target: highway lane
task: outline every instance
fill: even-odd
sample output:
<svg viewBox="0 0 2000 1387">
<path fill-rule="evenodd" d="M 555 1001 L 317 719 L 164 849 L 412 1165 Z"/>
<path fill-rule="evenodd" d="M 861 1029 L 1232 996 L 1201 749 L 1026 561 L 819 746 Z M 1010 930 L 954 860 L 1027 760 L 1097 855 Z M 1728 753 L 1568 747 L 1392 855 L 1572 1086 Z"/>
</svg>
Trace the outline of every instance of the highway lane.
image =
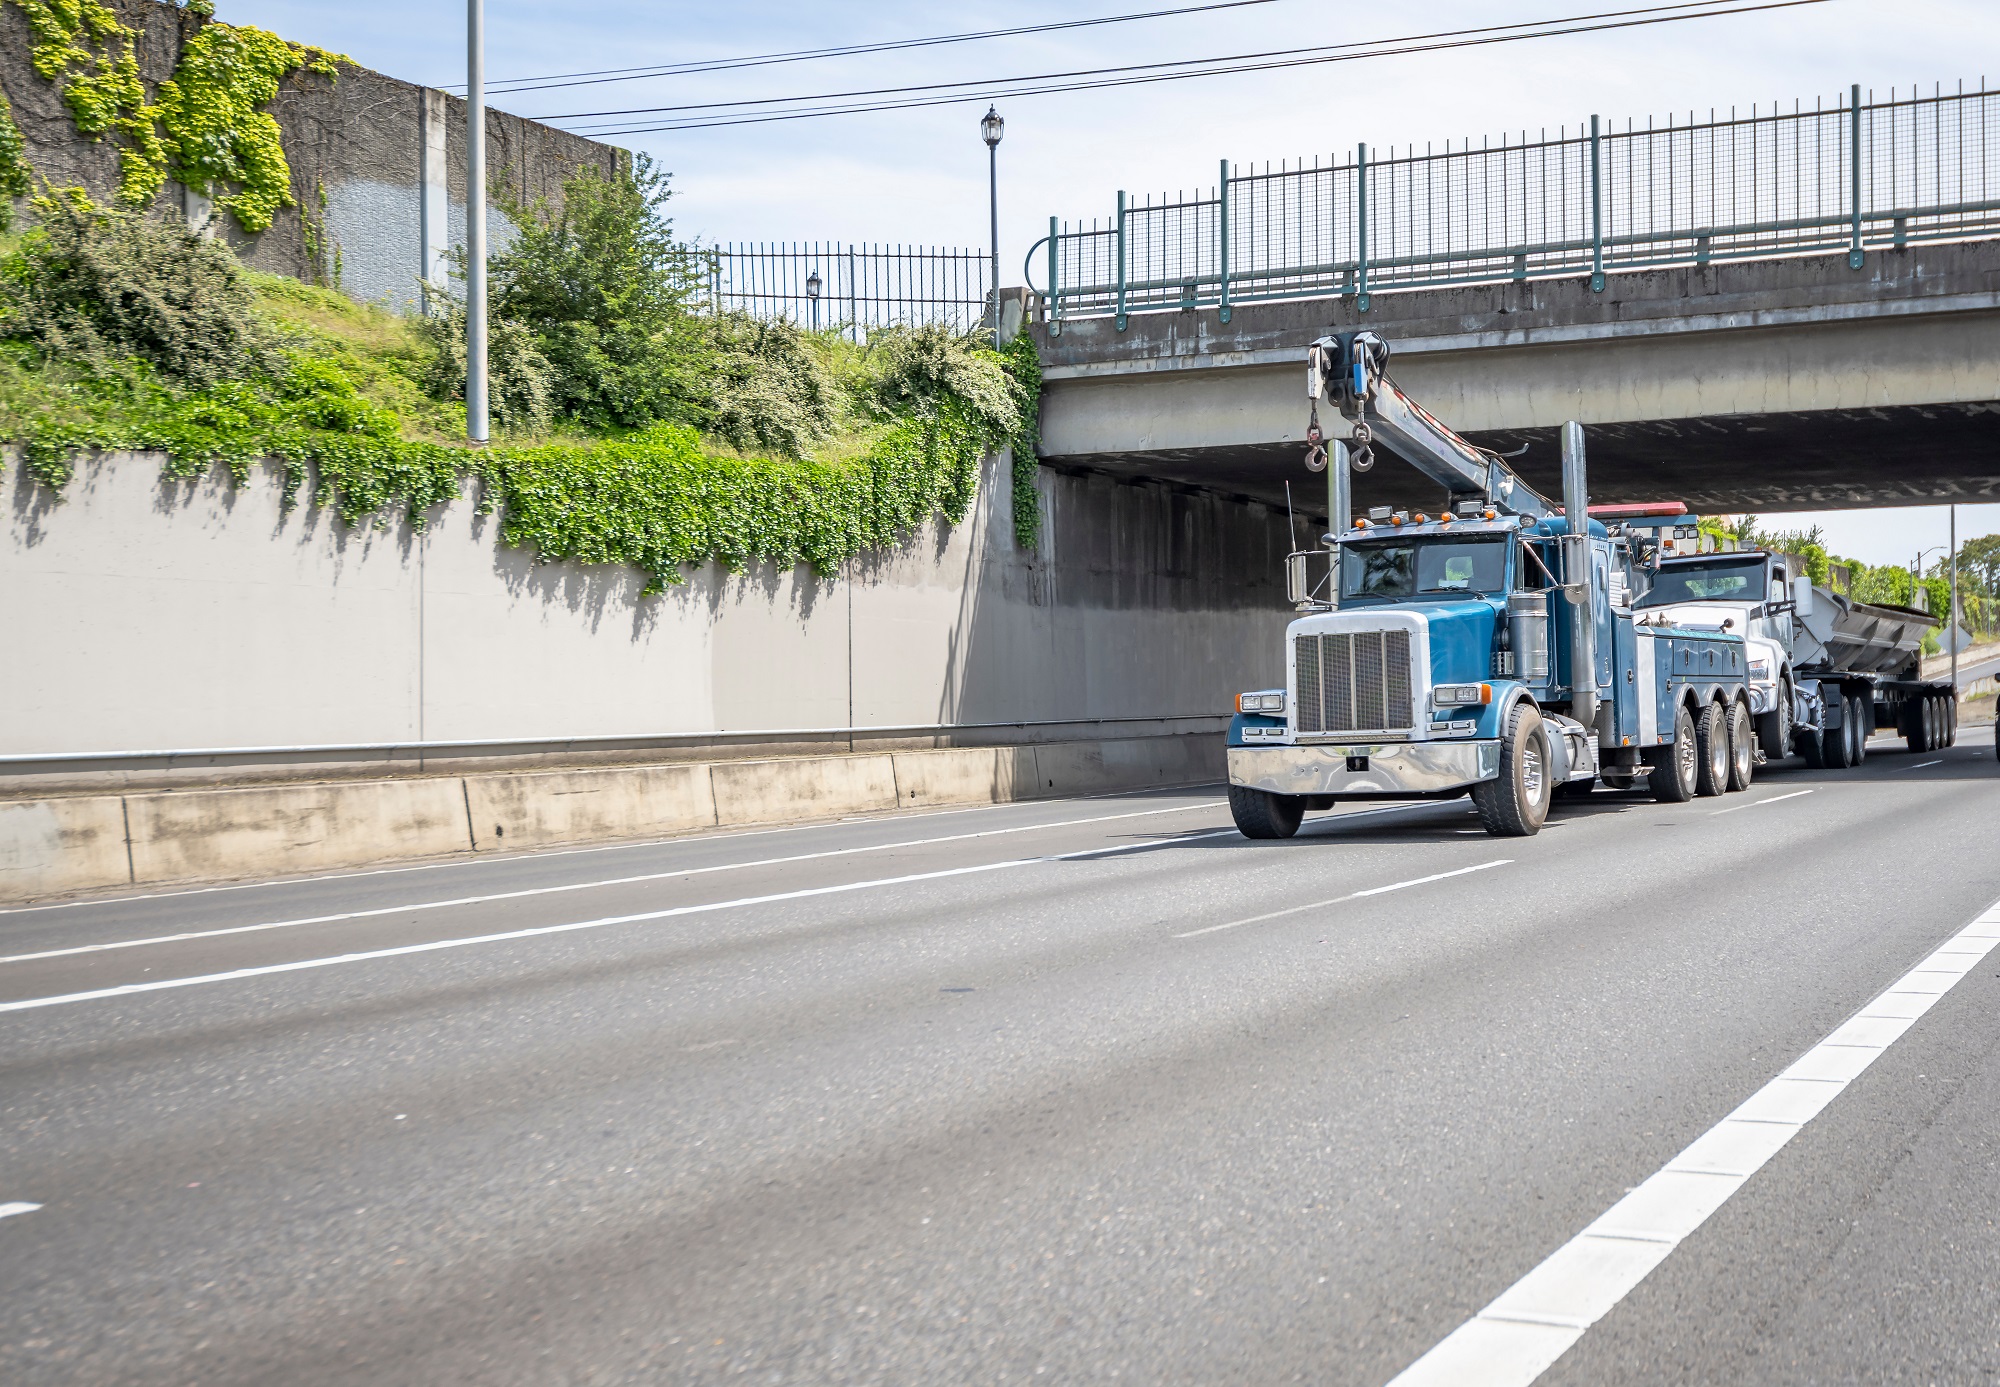
<svg viewBox="0 0 2000 1387">
<path fill-rule="evenodd" d="M 1081 1380 L 1387 1382 L 2000 897 L 2000 780 L 1983 737 L 1960 749 L 1874 756 L 1858 773 L 1772 772 L 1747 795 L 1670 807 L 1619 794 L 1566 811 L 1536 840 L 1489 840 L 1460 803 L 1316 817 L 1294 843 L 1246 844 L 1211 793 L 1045 803 L 0 913 L 0 955 L 0 987 L 0 1027 L 0 1202 L 41 1206 L 0 1220 L 0 1377 L 10 1382 L 516 1382 Z M 1975 1381 L 1993 1366 L 1998 966 L 1978 967 L 1557 1363 L 1547 1381 Z M 53 999 L 236 971 L 248 974 L 130 996 Z"/>
</svg>

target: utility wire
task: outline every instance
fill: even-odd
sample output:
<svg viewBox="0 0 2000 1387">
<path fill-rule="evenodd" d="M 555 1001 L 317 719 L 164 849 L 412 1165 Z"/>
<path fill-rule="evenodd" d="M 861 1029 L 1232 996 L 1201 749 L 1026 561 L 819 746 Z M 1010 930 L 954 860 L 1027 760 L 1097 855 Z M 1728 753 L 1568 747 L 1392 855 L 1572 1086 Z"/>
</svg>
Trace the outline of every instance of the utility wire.
<svg viewBox="0 0 2000 1387">
<path fill-rule="evenodd" d="M 581 72 L 509 79 L 487 84 L 489 93 L 506 94 L 727 70 L 928 47 L 1115 24 L 1274 3 L 1278 0 L 1217 0 L 1219 2 L 1084 19 L 926 37 L 830 47 L 727 59 L 699 60 L 653 66 Z M 445 90 L 461 90 L 464 84 L 454 84 Z"/>
<path fill-rule="evenodd" d="M 1210 59 L 1138 65 L 1137 75 L 1097 76 L 1106 73 L 1134 73 L 1134 68 L 1109 68 L 1008 79 L 996 84 L 952 83 L 868 92 L 832 93 L 817 97 L 769 98 L 762 101 L 536 117 L 548 121 L 687 112 L 657 124 L 612 123 L 577 131 L 601 137 L 685 130 L 967 103 L 1023 96 L 1145 84 L 1497 44 L 1821 4 L 1831 0 L 1694 0 L 1688 3 L 1376 41 Z M 973 86 L 976 91 L 773 111 L 743 112 L 726 109 L 746 104 L 768 106 L 787 102 L 836 100 L 858 96 L 950 91 Z M 1195 70 L 1171 71 L 1146 70 L 1170 67 Z M 1529 32 L 1494 32 L 1526 28 Z"/>
</svg>

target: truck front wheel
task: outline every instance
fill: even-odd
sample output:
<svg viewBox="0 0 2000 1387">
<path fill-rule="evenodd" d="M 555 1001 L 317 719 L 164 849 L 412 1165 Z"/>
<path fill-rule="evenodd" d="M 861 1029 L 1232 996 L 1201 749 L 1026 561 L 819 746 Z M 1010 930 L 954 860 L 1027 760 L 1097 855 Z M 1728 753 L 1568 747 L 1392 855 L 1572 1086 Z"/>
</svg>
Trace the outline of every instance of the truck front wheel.
<svg viewBox="0 0 2000 1387">
<path fill-rule="evenodd" d="M 1500 744 L 1498 773 L 1494 779 L 1474 784 L 1470 793 L 1486 831 L 1493 836 L 1533 836 L 1546 820 L 1553 788 L 1549 776 L 1549 753 L 1546 731 L 1539 711 L 1527 703 L 1520 703 L 1508 715 Z"/>
<path fill-rule="evenodd" d="M 1306 797 L 1281 795 L 1261 790 L 1231 785 L 1228 792 L 1229 805 L 1236 827 L 1248 839 L 1287 839 L 1295 835 L 1301 823 L 1306 806 Z"/>
</svg>

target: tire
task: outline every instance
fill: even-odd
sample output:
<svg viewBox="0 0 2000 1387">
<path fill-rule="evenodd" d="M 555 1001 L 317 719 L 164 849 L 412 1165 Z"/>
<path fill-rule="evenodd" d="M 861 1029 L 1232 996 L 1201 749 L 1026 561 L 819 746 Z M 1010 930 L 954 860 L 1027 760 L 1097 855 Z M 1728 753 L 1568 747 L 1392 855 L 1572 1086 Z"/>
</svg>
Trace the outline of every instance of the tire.
<svg viewBox="0 0 2000 1387">
<path fill-rule="evenodd" d="M 1692 799 L 1696 791 L 1699 755 L 1695 720 L 1683 705 L 1675 711 L 1675 740 L 1669 745 L 1647 749 L 1642 756 L 1652 768 L 1649 778 L 1649 786 L 1656 800 L 1663 803 L 1682 803 Z"/>
<path fill-rule="evenodd" d="M 1546 821 L 1553 790 L 1548 774 L 1550 761 L 1547 736 L 1540 713 L 1530 704 L 1520 703 L 1508 714 L 1501 742 L 1498 774 L 1493 780 L 1476 783 L 1470 792 L 1486 831 L 1493 836 L 1525 837 L 1535 835 Z"/>
<path fill-rule="evenodd" d="M 1697 772 L 1696 792 L 1703 797 L 1720 796 L 1728 790 L 1730 753 L 1727 721 L 1721 706 L 1711 703 L 1704 707 L 1696 722 Z"/>
<path fill-rule="evenodd" d="M 1866 758 L 1868 741 L 1873 731 L 1873 701 L 1871 695 L 1850 697 L 1848 708 L 1848 724 L 1851 735 L 1850 751 L 1848 765 L 1858 768 Z"/>
<path fill-rule="evenodd" d="M 1920 725 L 1922 732 L 1922 744 L 1919 750 L 1926 752 L 1938 749 L 1942 744 L 1941 730 L 1939 726 L 1939 711 L 1936 698 L 1927 695 L 1920 701 Z"/>
<path fill-rule="evenodd" d="M 1809 728 L 1799 728 L 1794 731 L 1793 745 L 1810 769 L 1829 768 L 1822 732 Z"/>
<path fill-rule="evenodd" d="M 1945 747 L 1955 746 L 1959 728 L 1958 702 L 1955 691 L 1944 696 L 1946 711 L 1946 734 Z"/>
<path fill-rule="evenodd" d="M 1840 728 L 1836 730 L 1822 729 L 1820 740 L 1823 767 L 1827 769 L 1836 770 L 1846 769 L 1853 764 L 1851 757 L 1854 723 L 1852 702 L 1841 696 L 1839 701 L 1842 720 Z"/>
<path fill-rule="evenodd" d="M 1748 790 L 1754 777 L 1756 743 L 1752 716 L 1746 703 L 1740 701 L 1732 705 L 1728 723 L 1729 765 L 1727 787 L 1731 792 Z"/>
<path fill-rule="evenodd" d="M 1792 751 L 1794 736 L 1793 717 L 1793 694 L 1789 680 L 1781 680 L 1777 692 L 1777 706 L 1771 711 L 1756 718 L 1758 741 L 1768 762 L 1783 761 Z"/>
<path fill-rule="evenodd" d="M 1922 699 L 1906 704 L 1900 720 L 1902 734 L 1911 753 L 1920 753 L 1927 750 L 1928 699 Z"/>
<path fill-rule="evenodd" d="M 1246 838 L 1259 840 L 1288 839 L 1295 835 L 1302 821 L 1306 803 L 1305 797 L 1280 795 L 1265 791 L 1231 785 L 1228 794 L 1230 810 L 1236 827 Z"/>
</svg>

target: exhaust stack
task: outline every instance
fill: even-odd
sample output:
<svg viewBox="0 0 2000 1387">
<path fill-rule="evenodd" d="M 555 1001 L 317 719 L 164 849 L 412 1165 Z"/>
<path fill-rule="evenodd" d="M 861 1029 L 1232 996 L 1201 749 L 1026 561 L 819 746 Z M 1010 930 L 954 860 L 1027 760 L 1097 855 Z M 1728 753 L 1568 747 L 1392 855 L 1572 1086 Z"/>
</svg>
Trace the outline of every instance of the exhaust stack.
<svg viewBox="0 0 2000 1387">
<path fill-rule="evenodd" d="M 1595 727 L 1598 703 L 1594 641 L 1594 593 L 1589 541 L 1589 511 L 1583 430 L 1578 422 L 1565 422 L 1561 434 L 1564 499 L 1568 532 L 1563 541 L 1565 593 L 1571 608 L 1571 715 L 1586 727 Z"/>
</svg>

